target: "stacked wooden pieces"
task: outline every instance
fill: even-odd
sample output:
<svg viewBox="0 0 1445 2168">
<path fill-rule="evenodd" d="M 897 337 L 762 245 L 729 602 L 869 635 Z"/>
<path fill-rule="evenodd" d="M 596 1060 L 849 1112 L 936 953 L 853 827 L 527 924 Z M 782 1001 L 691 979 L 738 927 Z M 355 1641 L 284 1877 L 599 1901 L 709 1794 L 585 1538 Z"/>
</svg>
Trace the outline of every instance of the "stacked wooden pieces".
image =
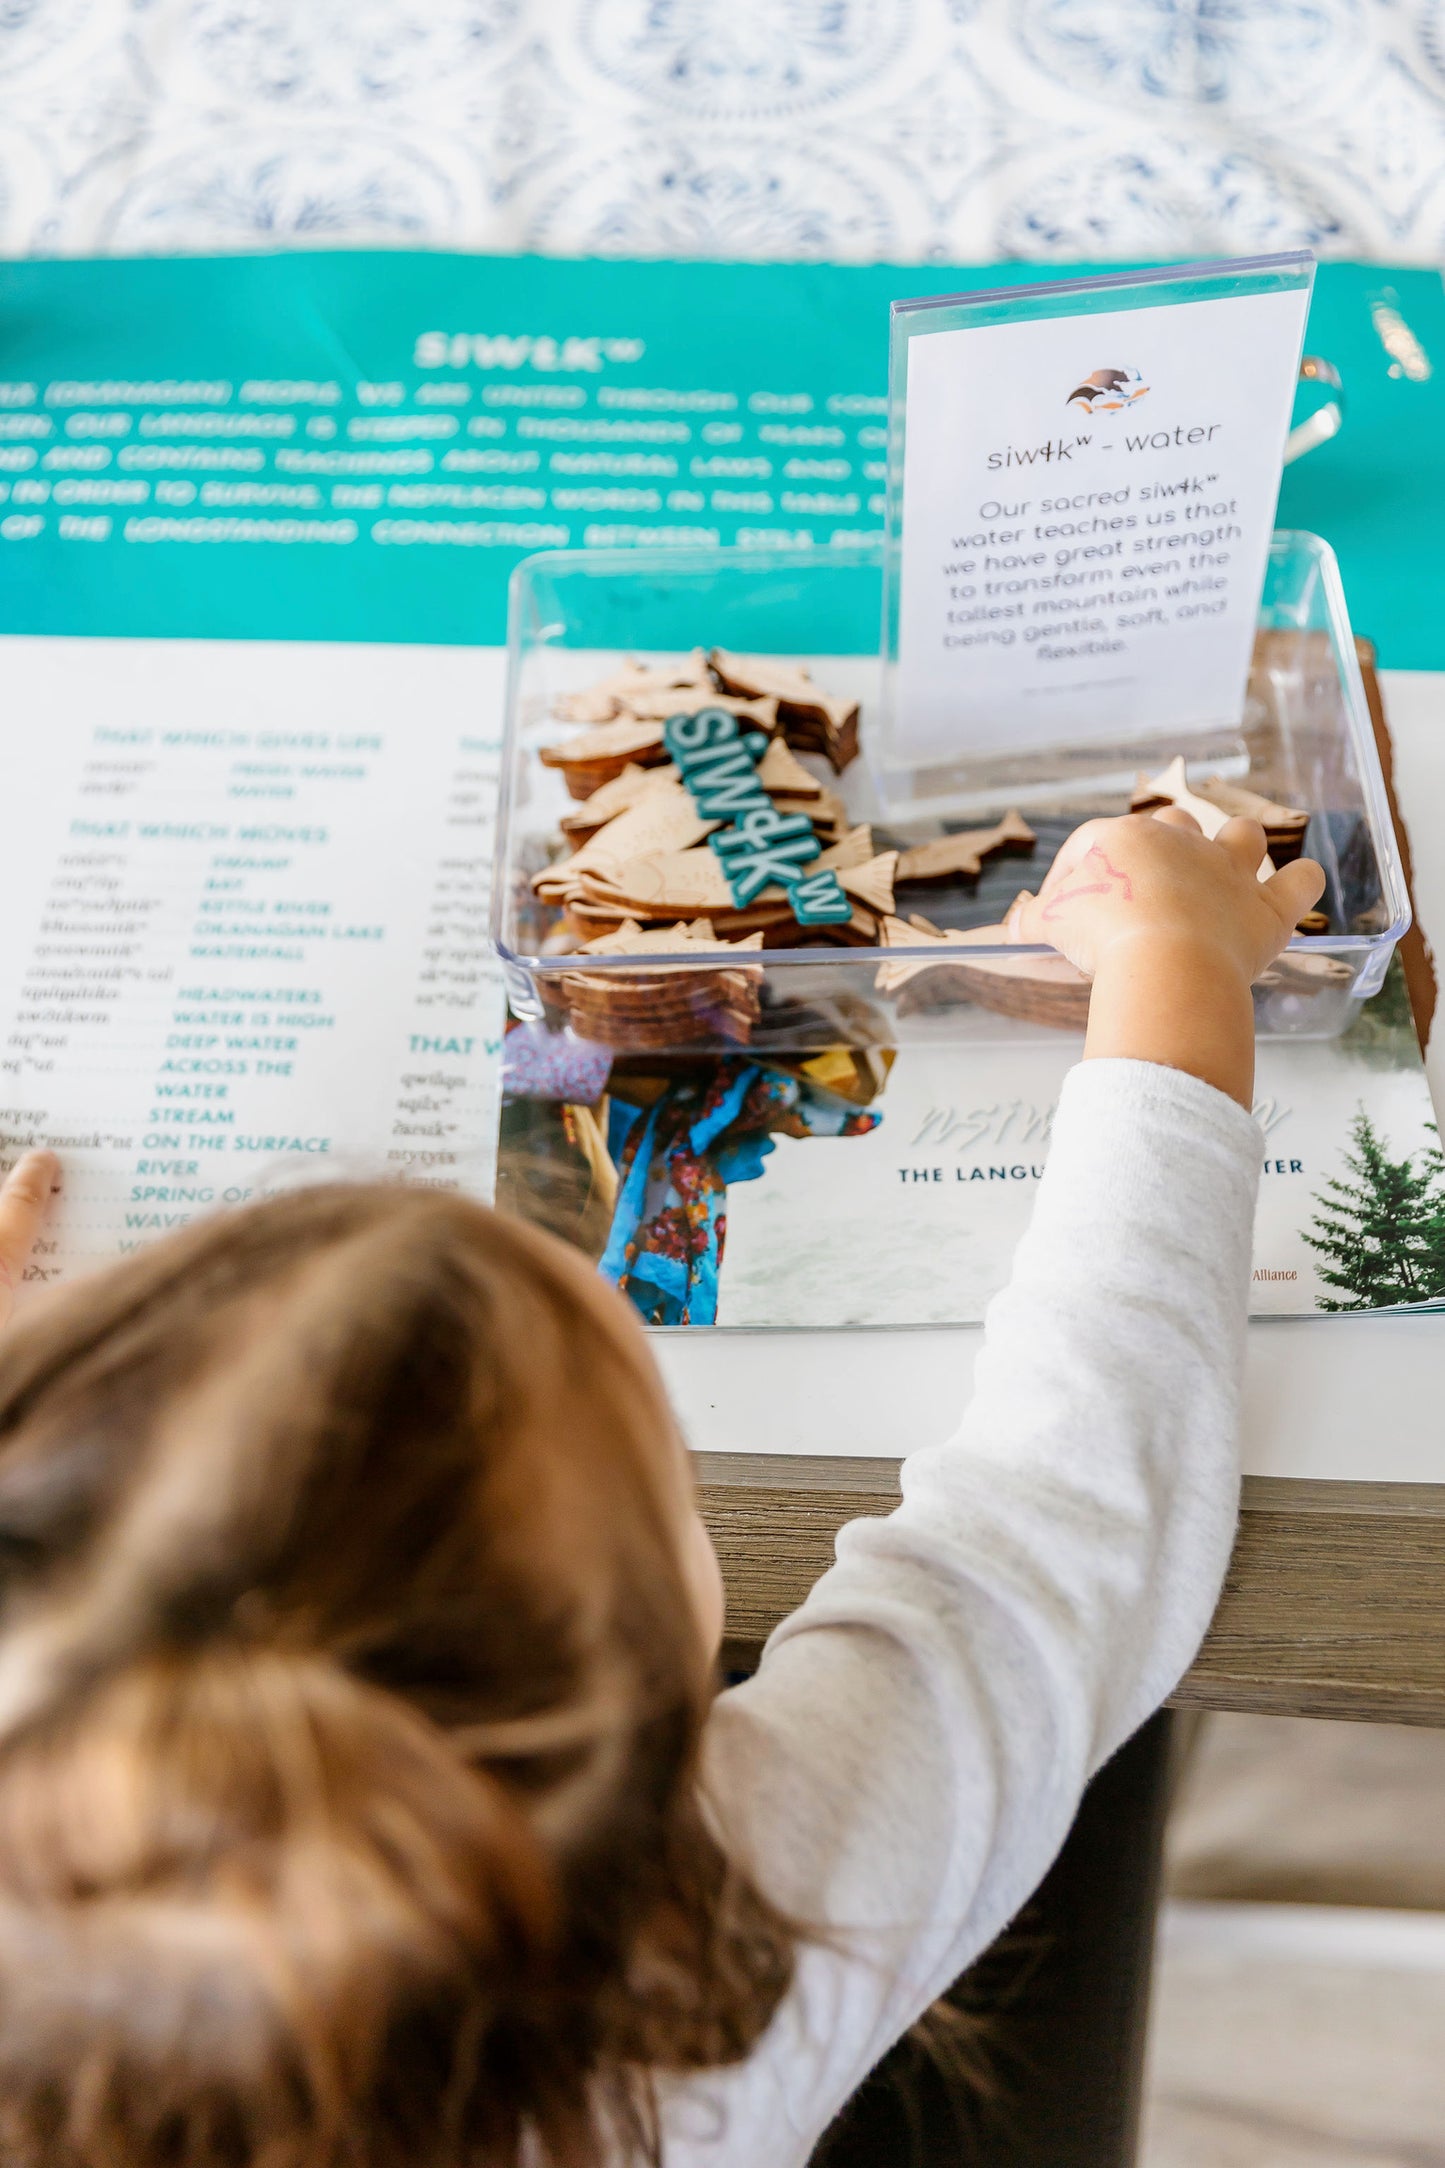
<svg viewBox="0 0 1445 2168">
<path fill-rule="evenodd" d="M 1311 995 L 1352 984 L 1355 973 L 1348 962 L 1337 956 L 1312 954 L 1293 948 L 1285 950 L 1255 983 L 1257 989 Z"/>
<path fill-rule="evenodd" d="M 985 830 L 955 832 L 900 853 L 896 876 L 900 885 L 970 883 L 979 880 L 984 859 L 997 854 L 1029 855 L 1036 846 L 1037 836 L 1016 810 L 1010 809 L 999 823 Z"/>
<path fill-rule="evenodd" d="M 660 766 L 667 761 L 663 725 L 670 716 L 718 706 L 795 749 L 821 753 L 839 774 L 857 754 L 858 703 L 828 694 L 800 667 L 771 658 L 696 649 L 678 666 L 651 667 L 629 659 L 601 680 L 557 702 L 560 719 L 584 726 L 575 736 L 540 751 L 541 762 L 562 772 L 570 795 L 581 801 L 620 777 L 628 766 Z"/>
<path fill-rule="evenodd" d="M 1261 862 L 1261 878 L 1301 856 L 1310 816 L 1307 811 L 1278 804 L 1240 786 L 1213 777 L 1190 786 L 1185 759 L 1181 755 L 1156 777 L 1138 776 L 1132 798 L 1131 811 L 1150 811 L 1172 803 L 1191 813 L 1207 836 L 1216 834 L 1230 818 L 1243 817 L 1257 820 L 1266 832 L 1267 862 Z"/>
<path fill-rule="evenodd" d="M 540 757 L 563 774 L 573 804 L 560 823 L 568 852 L 533 878 L 537 896 L 560 914 L 548 951 L 626 957 L 625 972 L 567 971 L 558 982 L 574 1027 L 585 1036 L 641 1051 L 690 1045 L 715 1034 L 745 1044 L 759 1015 L 759 966 L 691 963 L 691 958 L 816 943 L 939 951 L 882 964 L 876 984 L 906 1011 L 964 1000 L 1014 1016 L 1076 1029 L 1088 1017 L 1088 983 L 1065 959 L 1019 941 L 1013 912 L 1002 925 L 946 932 L 906 913 L 909 890 L 974 885 L 991 855 L 1033 853 L 1038 839 L 1016 809 L 988 828 L 954 832 L 902 850 L 879 848 L 867 823 L 849 825 L 842 799 L 797 754 L 822 756 L 839 772 L 857 751 L 857 706 L 831 694 L 795 664 L 715 648 L 661 669 L 629 661 L 558 706 L 577 731 Z M 1209 779 L 1191 788 L 1182 756 L 1157 776 L 1138 778 L 1133 809 L 1181 805 L 1209 835 L 1241 813 L 1261 822 L 1269 845 L 1260 878 L 1301 854 L 1309 815 L 1238 786 Z M 1276 964 L 1267 984 L 1313 991 L 1338 981 L 1346 966 L 1293 953 Z M 689 962 L 638 970 L 642 957 L 689 958 Z M 780 838 L 774 877 L 761 836 Z M 819 912 L 813 886 L 827 888 L 833 901 Z"/>
<path fill-rule="evenodd" d="M 668 713 L 696 713 L 701 707 L 719 705 L 718 695 L 710 687 L 681 690 L 668 695 L 667 701 L 655 703 L 667 712 L 641 716 L 631 713 L 588 728 L 556 746 L 543 747 L 538 754 L 543 765 L 562 771 L 570 796 L 582 801 L 619 777 L 630 764 L 645 768 L 667 761 L 663 727 Z M 756 727 L 770 733 L 776 726 L 776 707 L 772 702 L 727 702 L 731 712 L 744 717 Z"/>
<path fill-rule="evenodd" d="M 589 875 L 599 885 L 643 855 L 685 852 L 703 840 L 717 824 L 699 817 L 692 798 L 673 769 L 639 772 L 645 781 L 630 803 L 594 829 L 572 854 L 534 875 L 532 886 L 542 900 L 562 907 L 585 893 Z"/>
<path fill-rule="evenodd" d="M 843 802 L 797 749 L 842 769 L 857 751 L 857 707 L 783 661 L 698 649 L 672 669 L 629 661 L 558 706 L 578 729 L 540 757 L 563 774 L 572 803 L 560 822 L 568 852 L 532 877 L 536 897 L 560 915 L 544 946 L 549 954 L 625 955 L 627 971 L 567 970 L 552 983 L 574 1029 L 609 1045 L 639 1050 L 690 1045 L 714 1034 L 745 1043 L 760 1010 L 757 966 L 638 969 L 641 956 L 716 956 L 728 947 L 792 947 L 816 943 L 871 948 L 883 946 L 882 924 L 897 911 L 896 886 L 973 885 L 990 855 L 1033 851 L 1037 838 L 1015 810 L 989 828 L 947 835 L 903 853 L 876 845 L 868 823 L 849 824 Z M 756 837 L 778 838 L 776 875 L 768 862 L 773 845 Z"/>
<path fill-rule="evenodd" d="M 892 995 L 899 1015 L 970 1002 L 996 1012 L 1065 1029 L 1083 1029 L 1088 1017 L 1090 983 L 1064 956 L 1020 946 L 1010 922 L 963 930 L 938 930 L 919 917 L 906 922 L 891 916 L 882 923 L 882 944 L 888 948 L 937 949 L 938 955 L 884 961 L 877 974 L 878 991 Z M 1017 956 L 999 955 L 998 949 L 1020 947 Z"/>
<path fill-rule="evenodd" d="M 849 828 L 842 800 L 807 770 L 781 738 L 773 738 L 759 762 L 759 779 L 780 811 L 804 811 L 827 843 L 838 842 Z M 618 815 L 630 810 L 646 792 L 664 784 L 681 785 L 680 771 L 672 764 L 650 765 L 628 761 L 612 779 L 606 782 L 560 818 L 563 835 L 579 845 Z"/>
<path fill-rule="evenodd" d="M 1265 830 L 1267 849 L 1258 871 L 1261 879 L 1302 856 L 1310 815 L 1302 809 L 1285 806 L 1235 784 L 1211 777 L 1190 787 L 1184 758 L 1178 756 L 1158 777 L 1138 777 L 1130 810 L 1148 811 L 1173 803 L 1192 813 L 1206 834 L 1215 835 L 1229 818 L 1244 817 L 1258 821 Z M 1329 912 L 1316 909 L 1305 914 L 1298 923 L 1298 932 L 1318 936 L 1331 932 Z"/>
<path fill-rule="evenodd" d="M 761 936 L 771 947 L 819 939 L 846 945 L 876 945 L 879 915 L 893 911 L 897 851 L 878 851 L 866 823 L 848 828 L 840 799 L 813 776 L 783 741 L 774 738 L 757 761 L 756 782 L 778 814 L 800 816 L 811 826 L 818 846 L 808 871 L 833 871 L 853 906 L 851 915 L 828 924 L 800 926 L 790 888 L 771 882 L 743 907 L 736 905 L 722 860 L 706 841 L 725 824 L 704 818 L 676 765 L 652 768 L 629 764 L 566 819 L 565 830 L 575 850 L 532 877 L 538 898 L 562 911 L 566 928 L 578 941 L 589 941 L 629 922 L 664 926 L 705 913 L 717 938 Z"/>
<path fill-rule="evenodd" d="M 559 713 L 583 728 L 539 757 L 563 773 L 575 806 L 560 823 L 573 852 L 534 877 L 536 893 L 563 912 L 568 933 L 581 942 L 633 918 L 655 924 L 705 912 L 721 938 L 761 932 L 770 947 L 819 940 L 849 945 L 876 945 L 880 918 L 895 908 L 894 883 L 970 885 L 991 853 L 1033 851 L 1036 837 L 1015 810 L 991 828 L 942 837 L 901 854 L 875 848 L 867 825 L 849 827 L 843 803 L 795 754 L 798 745 L 843 767 L 856 753 L 857 704 L 827 692 L 802 668 L 771 657 L 750 657 L 720 649 L 696 650 L 675 667 L 652 668 L 631 660 L 559 705 Z M 848 917 L 802 921 L 803 905 L 790 906 L 791 888 L 774 884 L 741 902 L 716 850 L 703 848 L 725 826 L 698 809 L 685 754 L 670 754 L 666 726 L 676 716 L 701 717 L 705 709 L 731 715 L 761 753 L 756 776 L 776 815 L 807 821 L 820 848 L 811 869 L 835 874 L 855 908 Z"/>
<path fill-rule="evenodd" d="M 800 927 L 784 887 L 771 885 L 743 910 L 735 907 L 717 854 L 698 847 L 721 823 L 702 821 L 675 768 L 630 770 L 598 794 L 606 818 L 591 826 L 592 800 L 564 825 L 578 849 L 533 877 L 537 895 L 565 911 L 568 928 L 584 939 L 628 917 L 655 923 L 705 911 L 719 935 L 763 932 L 768 947 L 818 940 L 849 945 L 877 943 L 879 917 L 894 912 L 897 888 L 977 882 L 985 858 L 992 854 L 1029 852 L 1037 839 L 1015 811 L 991 828 L 938 839 L 902 853 L 877 849 L 869 825 L 844 826 L 839 803 L 810 777 L 786 746 L 774 742 L 759 763 L 758 778 L 779 811 L 805 814 L 823 845 L 812 866 L 834 870 L 857 907 L 850 920 L 828 926 Z"/>
<path fill-rule="evenodd" d="M 876 976 L 877 991 L 892 996 L 899 1016 L 966 1003 L 1059 1029 L 1083 1030 L 1088 1020 L 1091 982 L 1062 955 L 1022 945 L 1013 912 L 1002 923 L 965 930 L 940 930 L 921 917 L 884 919 L 881 931 L 882 944 L 889 949 L 926 949 L 936 953 L 884 961 Z M 1257 990 L 1311 996 L 1348 985 L 1354 974 L 1343 959 L 1288 949 L 1256 981 Z"/>
<path fill-rule="evenodd" d="M 894 909 L 893 874 L 897 853 L 874 853 L 870 829 L 861 826 L 812 860 L 810 869 L 835 871 L 846 894 L 854 899 L 854 911 L 848 920 L 805 930 L 799 925 L 787 889 L 772 883 L 744 908 L 735 907 L 722 861 L 706 847 L 643 851 L 608 873 L 584 873 L 564 901 L 567 924 L 588 938 L 632 919 L 653 924 L 671 922 L 686 914 L 706 914 L 719 938 L 757 936 L 768 946 L 794 946 L 808 938 L 849 945 L 876 943 L 879 915 Z"/>
<path fill-rule="evenodd" d="M 701 649 L 695 649 L 678 667 L 646 666 L 629 657 L 606 676 L 556 702 L 558 715 L 564 720 L 581 724 L 601 724 L 632 711 L 631 702 L 657 692 L 698 686 L 707 681 L 706 657 Z"/>
<path fill-rule="evenodd" d="M 707 660 L 722 690 L 743 697 L 776 701 L 779 726 L 793 748 L 822 754 L 838 774 L 857 756 L 859 704 L 828 693 L 816 684 L 806 669 L 769 657 L 749 657 L 714 648 Z"/>
<path fill-rule="evenodd" d="M 691 1045 L 714 1034 L 744 1044 L 760 1012 L 757 965 L 693 964 L 692 958 L 806 941 L 877 945 L 880 917 L 893 910 L 896 851 L 878 851 L 867 825 L 849 826 L 842 800 L 792 750 L 799 743 L 842 768 L 856 751 L 857 704 L 834 698 L 803 670 L 765 658 L 696 650 L 675 668 L 653 668 L 631 660 L 558 705 L 560 717 L 579 726 L 572 736 L 540 753 L 543 763 L 562 773 L 573 806 L 560 822 L 568 853 L 533 876 L 534 892 L 561 916 L 544 943 L 545 953 L 625 956 L 626 971 L 564 970 L 551 985 L 578 1033 L 636 1051 Z M 658 956 L 658 970 L 638 969 L 640 958 Z"/>
<path fill-rule="evenodd" d="M 850 828 L 843 800 L 814 776 L 780 737 L 770 743 L 759 762 L 758 778 L 780 812 L 802 812 L 811 820 L 821 839 L 830 844 L 840 843 Z"/>
<path fill-rule="evenodd" d="M 616 972 L 573 970 L 555 981 L 571 1027 L 583 1038 L 627 1052 L 668 1050 L 716 1037 L 746 1045 L 760 1014 L 760 972 L 755 965 L 713 962 L 761 948 L 761 934 L 738 940 L 719 939 L 706 918 L 691 922 L 645 928 L 633 920 L 584 945 L 581 954 L 624 957 L 631 961 L 651 955 L 687 958 L 687 968 L 672 965 Z"/>
</svg>

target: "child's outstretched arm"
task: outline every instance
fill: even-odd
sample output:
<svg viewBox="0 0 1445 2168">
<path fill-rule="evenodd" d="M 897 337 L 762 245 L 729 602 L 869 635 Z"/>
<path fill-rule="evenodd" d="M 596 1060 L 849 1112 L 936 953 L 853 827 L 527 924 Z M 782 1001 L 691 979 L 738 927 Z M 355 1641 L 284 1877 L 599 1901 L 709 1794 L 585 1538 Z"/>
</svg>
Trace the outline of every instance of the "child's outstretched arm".
<svg viewBox="0 0 1445 2168">
<path fill-rule="evenodd" d="M 1015 907 L 1014 925 L 1022 939 L 1055 945 L 1094 980 L 1084 1058 L 1129 1057 L 1179 1069 L 1223 1091 L 1248 1109 L 1253 1101 L 1254 1035 L 1251 983 L 1285 947 L 1297 922 L 1323 892 L 1324 871 L 1304 858 L 1259 882 L 1265 833 L 1254 820 L 1231 819 L 1211 843 L 1187 813 L 1171 808 L 1156 815 L 1087 823 L 1062 848 L 1039 895 Z"/>
<path fill-rule="evenodd" d="M 1209 1624 L 1233 1538 L 1238 1492 L 1237 1426 L 1260 1133 L 1249 1112 L 1253 1065 L 1251 986 L 1324 886 L 1320 869 L 1304 861 L 1260 884 L 1263 830 L 1235 821 L 1211 842 L 1185 817 L 1098 822 L 1081 831 L 1022 914 L 1021 933 L 1053 942 L 1095 978 L 1086 1060 L 1066 1080 L 1034 1215 L 1007 1288 L 990 1307 L 970 1405 L 955 1438 L 904 1463 L 900 1508 L 840 1532 L 835 1566 L 773 1638 L 756 1679 L 720 1699 L 709 1730 L 708 1788 L 720 1823 L 777 1902 L 833 1939 L 803 1954 L 795 1987 L 760 2051 L 715 2085 L 727 2142 L 689 2133 L 691 2100 L 674 2102 L 668 2163 L 744 2160 L 763 2168 L 806 2162 L 812 2142 L 880 2054 L 1000 1931 L 1043 1874 L 1067 1831 L 1086 1779 L 1175 1686 Z"/>
</svg>

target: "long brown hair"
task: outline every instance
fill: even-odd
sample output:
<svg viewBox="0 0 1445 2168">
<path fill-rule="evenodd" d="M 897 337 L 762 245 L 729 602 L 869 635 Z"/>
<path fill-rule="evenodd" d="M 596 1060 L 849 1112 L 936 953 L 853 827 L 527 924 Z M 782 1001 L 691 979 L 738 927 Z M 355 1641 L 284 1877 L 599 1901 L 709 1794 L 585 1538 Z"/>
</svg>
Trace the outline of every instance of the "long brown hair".
<svg viewBox="0 0 1445 2168">
<path fill-rule="evenodd" d="M 42 1305 L 0 1345 L 0 2159 L 14 2168 L 502 2168 L 526 2157 L 573 2168 L 657 2152 L 648 2072 L 734 2061 L 760 2036 L 791 1976 L 792 1934 L 710 1836 L 694 1792 L 699 1738 L 714 1681 L 679 1559 L 686 1480 L 654 1365 L 622 1302 L 557 1242 L 460 1199 L 400 1189 L 341 1186 L 298 1192 L 193 1227 Z"/>
</svg>

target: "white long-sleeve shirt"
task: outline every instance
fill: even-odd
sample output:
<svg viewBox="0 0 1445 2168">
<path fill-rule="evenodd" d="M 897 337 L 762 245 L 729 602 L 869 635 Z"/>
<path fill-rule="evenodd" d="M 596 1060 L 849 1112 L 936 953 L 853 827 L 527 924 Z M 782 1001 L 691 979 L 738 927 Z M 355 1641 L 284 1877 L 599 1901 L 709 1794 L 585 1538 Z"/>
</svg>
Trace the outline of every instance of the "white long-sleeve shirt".
<svg viewBox="0 0 1445 2168">
<path fill-rule="evenodd" d="M 718 1700 L 705 1739 L 706 1796 L 728 1846 L 788 1914 L 826 1930 L 829 1945 L 804 1944 L 791 1992 L 745 2063 L 662 2088 L 667 2168 L 801 2168 L 827 2124 L 886 2049 L 1000 1932 L 1041 1879 L 1066 1835 L 1087 1779 L 1172 1690 L 1197 1650 L 1219 1593 L 1238 1513 L 1238 1414 L 1261 1131 L 1233 1101 L 1180 1071 L 1116 1059 L 1080 1065 L 1066 1081 L 1035 1209 L 1007 1287 L 990 1306 L 970 1404 L 954 1437 L 904 1461 L 899 1508 L 840 1531 L 834 1567 L 771 1637 L 757 1676 Z"/>
</svg>

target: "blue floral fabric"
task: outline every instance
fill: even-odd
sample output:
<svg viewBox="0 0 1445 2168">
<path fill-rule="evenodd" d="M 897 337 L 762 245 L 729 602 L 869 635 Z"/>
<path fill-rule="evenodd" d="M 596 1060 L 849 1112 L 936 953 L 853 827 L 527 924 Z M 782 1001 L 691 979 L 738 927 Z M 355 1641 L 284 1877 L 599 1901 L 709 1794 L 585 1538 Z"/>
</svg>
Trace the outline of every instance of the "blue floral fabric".
<svg viewBox="0 0 1445 2168">
<path fill-rule="evenodd" d="M 729 0 L 180 0 L 7 0 L 0 7 L 0 252 L 173 252 L 360 243 L 585 254 L 962 262 L 1160 257 L 1309 245 L 1321 252 L 1433 264 L 1445 249 L 1445 0 Z"/>
<path fill-rule="evenodd" d="M 787 1071 L 761 1066 L 740 1057 L 719 1061 L 713 1070 L 674 1083 L 645 1111 L 616 1097 L 610 1104 L 608 1144 L 621 1178 L 612 1226 L 598 1269 L 629 1296 L 648 1324 L 707 1326 L 716 1321 L 729 1183 L 760 1178 L 775 1134 L 805 1137 L 861 1135 L 878 1126 L 881 1114 L 856 1108 Z"/>
</svg>

